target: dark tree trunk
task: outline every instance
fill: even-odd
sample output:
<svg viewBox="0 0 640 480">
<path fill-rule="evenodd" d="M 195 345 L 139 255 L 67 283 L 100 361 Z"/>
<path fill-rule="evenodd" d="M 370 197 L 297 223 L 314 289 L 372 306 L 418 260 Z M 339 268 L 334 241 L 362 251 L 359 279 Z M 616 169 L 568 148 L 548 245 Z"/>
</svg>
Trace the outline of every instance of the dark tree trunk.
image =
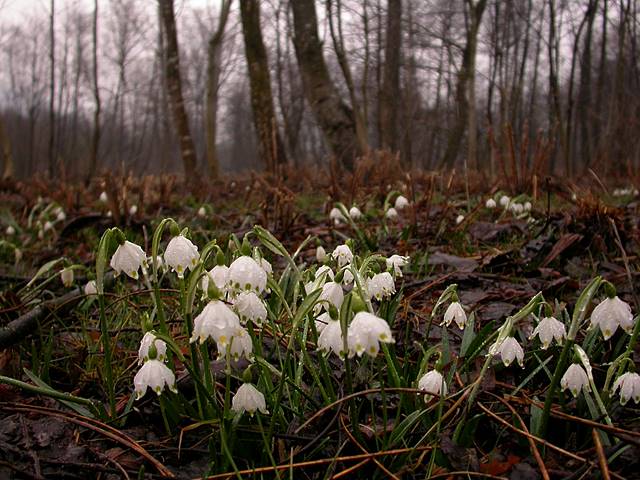
<svg viewBox="0 0 640 480">
<path fill-rule="evenodd" d="M 400 103 L 400 76 L 402 4 L 401 0 L 388 0 L 387 20 L 385 50 L 385 58 L 380 106 L 382 147 L 394 152 L 399 149 L 398 132 L 398 107 Z"/>
</svg>

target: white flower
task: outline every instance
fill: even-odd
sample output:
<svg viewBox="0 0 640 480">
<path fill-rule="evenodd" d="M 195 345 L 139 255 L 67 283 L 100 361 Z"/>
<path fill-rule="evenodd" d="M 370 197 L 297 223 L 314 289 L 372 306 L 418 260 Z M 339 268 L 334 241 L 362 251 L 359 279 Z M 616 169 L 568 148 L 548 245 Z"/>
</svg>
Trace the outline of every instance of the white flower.
<svg viewBox="0 0 640 480">
<path fill-rule="evenodd" d="M 588 376 L 583 367 L 580 364 L 574 363 L 567 369 L 560 382 L 562 390 L 569 389 L 574 397 L 577 397 L 581 390 L 584 389 L 590 391 Z"/>
<path fill-rule="evenodd" d="M 505 338 L 501 344 L 495 348 L 495 352 L 500 355 L 503 362 L 505 366 L 509 366 L 516 358 L 518 363 L 522 368 L 524 357 L 524 352 L 518 341 L 513 337 L 510 336 Z"/>
<path fill-rule="evenodd" d="M 146 392 L 148 386 L 159 396 L 166 385 L 175 394 L 177 390 L 174 373 L 162 362 L 156 359 L 145 362 L 134 378 L 134 383 L 136 399 L 140 399 Z"/>
<path fill-rule="evenodd" d="M 56 220 L 62 222 L 64 222 L 66 219 L 66 213 L 61 209 L 60 208 L 56 216 Z"/>
<path fill-rule="evenodd" d="M 390 297 L 392 295 L 396 292 L 395 286 L 393 278 L 389 272 L 383 272 L 375 275 L 367 281 L 367 291 L 370 297 L 380 301 L 384 298 Z"/>
<path fill-rule="evenodd" d="M 504 195 L 499 199 L 499 203 L 502 207 L 507 208 L 511 200 L 509 196 Z"/>
<path fill-rule="evenodd" d="M 203 218 L 206 216 L 206 210 L 204 206 L 202 206 L 198 209 L 197 213 L 198 217 Z"/>
<path fill-rule="evenodd" d="M 317 333 L 320 334 L 323 330 L 328 324 L 332 320 L 328 312 L 324 312 L 317 317 L 316 317 L 315 321 L 315 325 Z"/>
<path fill-rule="evenodd" d="M 260 326 L 267 317 L 267 311 L 263 301 L 259 298 L 255 292 L 249 291 L 243 291 L 238 294 L 233 301 L 233 304 L 242 322 L 251 321 Z"/>
<path fill-rule="evenodd" d="M 348 245 L 344 244 L 336 247 L 332 254 L 332 258 L 337 261 L 339 267 L 343 267 L 347 264 L 350 264 L 353 260 L 353 254 L 350 249 Z"/>
<path fill-rule="evenodd" d="M 43 230 L 45 232 L 47 232 L 53 230 L 53 223 L 49 221 L 47 221 L 44 223 Z"/>
<path fill-rule="evenodd" d="M 228 272 L 228 282 L 231 288 L 237 291 L 244 290 L 252 290 L 259 294 L 265 290 L 267 283 L 267 275 L 263 268 L 252 258 L 248 256 L 239 256 L 230 266 Z"/>
<path fill-rule="evenodd" d="M 617 296 L 613 298 L 607 298 L 595 307 L 591 315 L 591 326 L 598 326 L 603 334 L 605 340 L 611 338 L 619 326 L 624 329 L 627 333 L 631 333 L 634 324 L 633 317 L 629 304 L 623 301 Z"/>
<path fill-rule="evenodd" d="M 250 383 L 245 383 L 239 387 L 235 395 L 233 396 L 231 409 L 238 414 L 243 414 L 246 410 L 252 417 L 258 409 L 262 414 L 267 414 L 269 413 L 266 407 L 266 403 L 264 395 L 259 391 Z"/>
<path fill-rule="evenodd" d="M 130 216 L 134 216 L 137 213 L 138 209 L 137 205 L 133 204 L 129 209 L 129 214 Z"/>
<path fill-rule="evenodd" d="M 390 257 L 386 259 L 386 265 L 388 269 L 393 268 L 394 275 L 401 277 L 404 276 L 402 272 L 401 267 L 406 266 L 409 262 L 410 256 L 402 256 L 395 254 Z"/>
<path fill-rule="evenodd" d="M 323 308 L 329 311 L 329 305 L 334 305 L 336 309 L 340 309 L 344 299 L 344 294 L 341 285 L 335 282 L 328 282 L 323 285 L 321 294 L 315 307 L 314 310 L 318 314 Z"/>
<path fill-rule="evenodd" d="M 401 210 L 408 206 L 409 202 L 406 197 L 405 197 L 401 195 L 396 198 L 394 206 L 397 211 Z"/>
<path fill-rule="evenodd" d="M 357 220 L 361 218 L 362 216 L 362 214 L 360 210 L 355 206 L 354 206 L 349 210 L 349 214 L 350 216 L 353 220 Z"/>
<path fill-rule="evenodd" d="M 169 266 L 176 272 L 179 278 L 183 278 L 184 274 L 187 269 L 192 269 L 196 266 L 199 259 L 198 247 L 183 235 L 178 235 L 170 240 L 164 254 L 164 259 Z"/>
<path fill-rule="evenodd" d="M 329 319 L 328 322 L 321 331 L 318 338 L 318 348 L 323 351 L 328 352 L 332 351 L 340 357 L 344 357 L 345 353 L 344 348 L 344 340 L 342 334 L 341 326 L 339 321 Z"/>
<path fill-rule="evenodd" d="M 390 220 L 394 220 L 398 218 L 398 214 L 397 209 L 396 209 L 392 207 L 388 209 L 385 214 L 385 217 Z"/>
<path fill-rule="evenodd" d="M 109 210 L 106 215 L 107 217 L 111 218 L 113 215 L 112 211 L 110 210 Z"/>
<path fill-rule="evenodd" d="M 460 224 L 464 221 L 465 217 L 465 216 L 461 214 L 456 217 L 456 224 Z"/>
<path fill-rule="evenodd" d="M 273 269 L 271 264 L 266 259 L 262 258 L 260 258 L 259 263 L 261 267 L 265 272 L 268 275 L 273 273 Z"/>
<path fill-rule="evenodd" d="M 331 268 L 327 265 L 323 265 L 316 271 L 315 276 L 315 280 L 320 280 L 325 283 L 327 279 L 331 281 L 333 281 L 335 277 L 333 272 Z"/>
<path fill-rule="evenodd" d="M 66 268 L 62 270 L 60 274 L 61 280 L 64 286 L 68 288 L 72 286 L 74 279 L 74 274 L 73 269 L 69 268 Z"/>
<path fill-rule="evenodd" d="M 342 222 L 346 222 L 346 219 L 340 210 L 336 207 L 332 208 L 329 215 L 331 220 L 333 221 L 335 225 L 338 225 Z"/>
<path fill-rule="evenodd" d="M 492 209 L 496 208 L 497 205 L 495 200 L 492 198 L 490 198 L 486 201 L 485 206 L 488 209 Z"/>
<path fill-rule="evenodd" d="M 138 364 L 141 365 L 145 362 L 150 361 L 149 354 L 149 350 L 152 344 L 155 344 L 157 354 L 156 359 L 160 361 L 166 361 L 166 351 L 167 347 L 166 343 L 162 340 L 156 337 L 154 333 L 150 332 L 146 332 L 141 341 L 140 346 L 138 352 Z"/>
<path fill-rule="evenodd" d="M 209 285 L 209 281 L 213 281 L 214 284 L 221 293 L 225 293 L 227 287 L 228 279 L 228 272 L 229 268 L 224 265 L 216 265 L 202 278 L 200 286 L 203 291 L 207 292 Z"/>
<path fill-rule="evenodd" d="M 544 317 L 538 324 L 529 338 L 531 339 L 538 334 L 539 339 L 542 344 L 542 349 L 544 350 L 548 348 L 554 338 L 559 345 L 563 344 L 563 340 L 566 336 L 566 330 L 564 324 L 553 317 Z"/>
<path fill-rule="evenodd" d="M 531 211 L 532 207 L 532 203 L 528 201 L 526 202 L 525 202 L 523 206 L 524 210 L 528 212 Z"/>
<path fill-rule="evenodd" d="M 427 393 L 424 398 L 425 402 L 427 402 L 431 399 L 433 395 L 447 395 L 447 388 L 446 383 L 441 373 L 436 370 L 432 370 L 421 377 L 418 382 L 418 388 Z"/>
<path fill-rule="evenodd" d="M 452 321 L 456 321 L 455 322 L 461 330 L 465 327 L 467 320 L 467 316 L 460 302 L 455 301 L 451 303 L 445 312 L 444 316 L 443 325 L 448 327 Z"/>
<path fill-rule="evenodd" d="M 522 213 L 523 213 L 524 208 L 522 204 L 515 202 L 511 204 L 510 209 L 515 215 L 519 215 Z"/>
<path fill-rule="evenodd" d="M 108 201 L 108 197 L 106 192 L 104 191 L 102 191 L 99 197 L 99 201 L 102 203 L 106 203 Z"/>
<path fill-rule="evenodd" d="M 20 248 L 15 248 L 14 251 L 15 258 L 16 264 L 18 261 L 19 263 L 22 258 L 22 250 L 18 249 Z"/>
<path fill-rule="evenodd" d="M 97 288 L 96 281 L 94 280 L 90 280 L 92 281 L 87 282 L 84 287 L 84 294 L 87 295 L 96 295 L 97 293 Z"/>
<path fill-rule="evenodd" d="M 247 330 L 239 326 L 235 331 L 229 343 L 224 344 L 220 343 L 217 344 L 219 355 L 219 357 L 224 357 L 228 352 L 234 361 L 238 361 L 241 356 L 244 356 L 247 360 L 251 359 L 253 344 Z"/>
<path fill-rule="evenodd" d="M 218 349 L 225 348 L 230 343 L 231 339 L 238 331 L 241 327 L 238 316 L 224 303 L 218 300 L 212 300 L 207 304 L 199 315 L 194 320 L 194 328 L 190 343 L 194 343 L 197 339 L 202 344 L 209 336 L 217 343 Z"/>
<path fill-rule="evenodd" d="M 138 277 L 138 271 L 146 262 L 146 257 L 145 253 L 140 246 L 129 241 L 125 241 L 123 244 L 119 245 L 110 262 L 110 266 L 115 270 L 118 275 L 122 272 L 124 272 L 132 278 L 137 279 Z"/>
<path fill-rule="evenodd" d="M 350 268 L 346 268 L 344 269 L 343 270 L 343 274 L 342 285 L 347 286 L 353 283 L 354 279 L 354 276 Z"/>
<path fill-rule="evenodd" d="M 619 388 L 620 390 L 620 401 L 621 405 L 625 405 L 629 399 L 633 399 L 636 404 L 640 402 L 640 375 L 634 372 L 627 372 L 620 376 L 614 383 L 612 392 L 614 395 Z"/>
<path fill-rule="evenodd" d="M 7 236 L 13 236 L 16 232 L 15 228 L 12 225 L 8 225 L 5 231 Z"/>
<path fill-rule="evenodd" d="M 389 325 L 385 320 L 367 312 L 359 312 L 354 317 L 349 327 L 347 336 L 350 358 L 357 354 L 360 358 L 364 352 L 371 356 L 376 356 L 379 350 L 379 342 L 388 343 L 395 343 Z"/>
<path fill-rule="evenodd" d="M 316 259 L 318 263 L 323 263 L 326 259 L 327 255 L 325 250 L 322 246 L 318 246 L 316 250 Z"/>
</svg>

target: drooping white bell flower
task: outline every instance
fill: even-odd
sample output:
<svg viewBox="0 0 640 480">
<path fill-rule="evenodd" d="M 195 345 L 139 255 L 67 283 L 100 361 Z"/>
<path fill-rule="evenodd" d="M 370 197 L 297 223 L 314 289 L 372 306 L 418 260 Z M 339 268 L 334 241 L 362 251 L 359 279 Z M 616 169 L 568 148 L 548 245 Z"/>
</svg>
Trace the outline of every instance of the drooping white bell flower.
<svg viewBox="0 0 640 480">
<path fill-rule="evenodd" d="M 495 348 L 491 352 L 495 354 L 499 354 L 505 366 L 509 366 L 516 358 L 518 363 L 523 368 L 524 352 L 521 346 L 515 338 L 511 336 L 508 336 L 502 341 L 500 345 L 494 345 Z"/>
<path fill-rule="evenodd" d="M 349 210 L 349 214 L 351 218 L 351 219 L 355 221 L 360 219 L 362 216 L 362 212 L 355 206 L 354 206 Z"/>
<path fill-rule="evenodd" d="M 334 273 L 331 268 L 327 265 L 322 265 L 316 272 L 314 276 L 316 280 L 326 282 L 327 280 L 332 281 L 333 281 L 335 277 Z"/>
<path fill-rule="evenodd" d="M 329 318 L 328 322 L 319 334 L 318 341 L 318 349 L 327 352 L 333 352 L 341 358 L 345 357 L 344 344 L 340 322 Z"/>
<path fill-rule="evenodd" d="M 379 350 L 379 342 L 388 343 L 395 343 L 392 333 L 388 324 L 385 320 L 367 312 L 359 312 L 354 317 L 349 327 L 347 336 L 350 358 L 357 354 L 360 358 L 364 352 L 371 356 L 376 356 Z"/>
<path fill-rule="evenodd" d="M 318 246 L 316 249 L 316 259 L 318 263 L 324 263 L 327 257 L 326 251 L 322 246 Z"/>
<path fill-rule="evenodd" d="M 12 225 L 8 225 L 5 231 L 6 235 L 11 236 L 15 235 L 16 231 L 14 227 Z"/>
<path fill-rule="evenodd" d="M 65 221 L 67 217 L 65 212 L 61 209 L 59 209 L 56 216 L 56 220 L 60 222 L 64 222 Z"/>
<path fill-rule="evenodd" d="M 243 414 L 246 410 L 252 417 L 257 410 L 264 414 L 268 414 L 269 413 L 266 407 L 266 403 L 264 395 L 259 391 L 250 383 L 245 383 L 239 387 L 235 395 L 233 396 L 231 410 L 238 414 Z"/>
<path fill-rule="evenodd" d="M 239 316 L 241 322 L 246 323 L 247 321 L 251 321 L 257 325 L 262 325 L 263 321 L 267 318 L 267 311 L 263 301 L 254 291 L 242 291 L 233 299 L 233 305 Z"/>
<path fill-rule="evenodd" d="M 198 209 L 197 213 L 198 217 L 203 218 L 206 216 L 206 210 L 204 206 L 202 206 Z"/>
<path fill-rule="evenodd" d="M 330 220 L 332 220 L 335 225 L 338 225 L 343 222 L 346 223 L 346 219 L 340 210 L 336 207 L 335 207 L 331 209 L 329 216 L 330 216 Z"/>
<path fill-rule="evenodd" d="M 385 214 L 385 217 L 390 220 L 396 220 L 398 217 L 398 211 L 396 210 L 397 209 L 392 207 L 388 209 Z"/>
<path fill-rule="evenodd" d="M 273 273 L 273 269 L 271 263 L 269 262 L 264 258 L 260 258 L 259 264 L 268 276 L 269 275 Z"/>
<path fill-rule="evenodd" d="M 354 276 L 350 268 L 345 268 L 343 271 L 342 286 L 347 286 L 352 284 L 354 280 Z"/>
<path fill-rule="evenodd" d="M 103 190 L 99 196 L 99 201 L 102 203 L 107 203 L 108 199 L 107 193 L 104 191 Z"/>
<path fill-rule="evenodd" d="M 576 363 L 572 363 L 567 370 L 561 379 L 560 383 L 563 391 L 569 389 L 575 398 L 576 398 L 582 389 L 583 389 L 589 392 L 590 390 L 589 380 L 586 372 L 582 365 Z"/>
<path fill-rule="evenodd" d="M 132 216 L 136 215 L 136 214 L 138 210 L 138 206 L 134 204 L 129 209 L 129 215 Z"/>
<path fill-rule="evenodd" d="M 152 332 L 146 332 L 141 341 L 138 353 L 138 364 L 141 365 L 145 362 L 149 361 L 149 350 L 154 343 L 156 349 L 157 355 L 155 358 L 160 361 L 165 361 L 167 357 L 166 354 L 167 347 L 166 342 L 156 337 L 156 335 Z"/>
<path fill-rule="evenodd" d="M 631 333 L 634 325 L 632 312 L 629 304 L 620 299 L 618 296 L 611 298 L 607 298 L 595 307 L 591 315 L 591 325 L 599 327 L 603 334 L 605 340 L 611 338 L 619 326 L 623 328 L 627 333 Z"/>
<path fill-rule="evenodd" d="M 431 370 L 420 378 L 418 382 L 418 388 L 427 393 L 424 397 L 425 404 L 429 402 L 433 395 L 443 396 L 447 394 L 447 385 L 441 373 L 436 370 Z"/>
<path fill-rule="evenodd" d="M 226 290 L 228 282 L 228 272 L 229 268 L 224 265 L 216 265 L 209 271 L 203 277 L 200 284 L 201 288 L 204 292 L 207 292 L 209 286 L 209 282 L 212 281 L 218 290 L 222 293 L 226 293 Z"/>
<path fill-rule="evenodd" d="M 341 268 L 347 264 L 350 264 L 353 260 L 353 254 L 351 250 L 348 245 L 343 244 L 336 247 L 332 253 L 332 258 L 337 261 L 339 267 Z"/>
<path fill-rule="evenodd" d="M 315 325 L 317 333 L 320 334 L 323 330 L 328 324 L 332 320 L 329 313 L 328 312 L 324 312 L 315 318 Z"/>
<path fill-rule="evenodd" d="M 510 209 L 515 215 L 519 215 L 523 213 L 524 209 L 523 205 L 520 203 L 515 202 L 511 204 Z"/>
<path fill-rule="evenodd" d="M 532 203 L 528 201 L 526 201 L 523 205 L 524 211 L 528 212 L 532 210 Z"/>
<path fill-rule="evenodd" d="M 449 306 L 445 312 L 443 321 L 441 325 L 448 327 L 453 320 L 458 326 L 460 330 L 463 330 L 466 324 L 467 320 L 467 316 L 460 302 L 454 300 Z"/>
<path fill-rule="evenodd" d="M 73 285 L 74 277 L 74 272 L 72 268 L 64 268 L 60 273 L 61 280 L 64 286 L 67 288 L 71 287 Z"/>
<path fill-rule="evenodd" d="M 368 279 L 366 288 L 370 298 L 374 298 L 379 301 L 380 301 L 391 296 L 396 293 L 395 284 L 393 278 L 389 272 L 383 272 L 374 275 L 372 278 Z"/>
<path fill-rule="evenodd" d="M 545 350 L 549 347 L 554 337 L 558 345 L 562 345 L 564 338 L 566 338 L 566 332 L 565 325 L 561 322 L 553 317 L 544 317 L 538 324 L 529 338 L 533 339 L 537 334 L 542 345 L 542 349 Z"/>
<path fill-rule="evenodd" d="M 228 273 L 228 284 L 234 291 L 251 290 L 259 294 L 265 290 L 267 283 L 267 275 L 263 268 L 251 257 L 247 256 L 240 256 L 230 265 Z"/>
<path fill-rule="evenodd" d="M 220 346 L 226 347 L 236 333 L 241 327 L 238 316 L 223 302 L 219 300 L 212 300 L 207 304 L 199 315 L 194 320 L 194 328 L 190 343 L 194 343 L 197 339 L 201 344 L 210 337 Z"/>
<path fill-rule="evenodd" d="M 409 205 L 409 202 L 407 198 L 402 195 L 399 195 L 396 199 L 394 204 L 395 210 L 399 211 L 403 209 Z"/>
<path fill-rule="evenodd" d="M 465 216 L 461 214 L 456 217 L 456 224 L 458 225 L 462 223 L 464 221 L 465 217 Z"/>
<path fill-rule="evenodd" d="M 612 392 L 614 395 L 619 388 L 620 390 L 620 401 L 621 405 L 625 405 L 629 399 L 633 399 L 636 404 L 640 403 L 640 375 L 634 372 L 627 372 L 620 376 L 614 383 Z"/>
<path fill-rule="evenodd" d="M 510 197 L 506 195 L 504 195 L 499 199 L 499 203 L 502 207 L 506 208 L 510 205 L 509 204 L 511 201 Z"/>
<path fill-rule="evenodd" d="M 123 244 L 119 245 L 110 262 L 110 266 L 115 270 L 117 275 L 123 272 L 133 279 L 138 279 L 138 269 L 146 264 L 146 257 L 145 253 L 140 246 L 129 241 L 125 241 Z"/>
<path fill-rule="evenodd" d="M 394 275 L 397 276 L 402 277 L 403 275 L 402 271 L 402 267 L 408 265 L 410 257 L 408 256 L 402 256 L 395 254 L 390 257 L 386 259 L 386 265 L 388 269 L 393 269 Z"/>
<path fill-rule="evenodd" d="M 43 232 L 45 232 L 52 231 L 54 227 L 52 222 L 50 221 L 46 221 L 44 224 L 43 228 Z"/>
<path fill-rule="evenodd" d="M 87 295 L 96 295 L 97 293 L 97 287 L 96 282 L 95 280 L 91 280 L 85 284 L 84 289 L 84 294 Z"/>
<path fill-rule="evenodd" d="M 219 357 L 223 357 L 228 353 L 234 361 L 238 361 L 242 355 L 248 360 L 251 360 L 253 346 L 251 338 L 246 329 L 239 327 L 235 331 L 229 343 L 217 343 Z"/>
<path fill-rule="evenodd" d="M 164 254 L 164 259 L 168 265 L 176 272 L 179 278 L 183 278 L 184 274 L 187 269 L 192 269 L 196 266 L 199 259 L 198 247 L 183 235 L 178 235 L 170 240 Z"/>
<path fill-rule="evenodd" d="M 492 209 L 496 208 L 497 205 L 495 200 L 492 198 L 488 198 L 485 204 L 485 207 L 488 209 Z"/>
<path fill-rule="evenodd" d="M 323 285 L 322 290 L 317 303 L 314 308 L 314 311 L 317 315 L 323 309 L 328 310 L 332 304 L 336 309 L 340 309 L 344 299 L 344 293 L 341 285 L 335 282 L 328 282 Z"/>
<path fill-rule="evenodd" d="M 162 362 L 156 359 L 152 359 L 145 362 L 137 373 L 134 378 L 134 385 L 137 400 L 143 397 L 148 387 L 152 389 L 159 396 L 166 385 L 172 392 L 177 393 L 177 390 L 174 373 Z"/>
</svg>

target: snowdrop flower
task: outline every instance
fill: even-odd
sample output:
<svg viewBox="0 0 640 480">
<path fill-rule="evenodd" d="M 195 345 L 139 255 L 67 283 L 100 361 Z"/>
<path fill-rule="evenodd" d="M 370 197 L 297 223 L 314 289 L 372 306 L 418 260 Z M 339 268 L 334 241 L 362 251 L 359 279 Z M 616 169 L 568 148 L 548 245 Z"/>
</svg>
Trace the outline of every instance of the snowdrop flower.
<svg viewBox="0 0 640 480">
<path fill-rule="evenodd" d="M 263 301 L 259 298 L 255 292 L 249 291 L 243 291 L 238 294 L 233 301 L 233 305 L 240 318 L 241 322 L 251 321 L 260 326 L 267 317 L 267 311 Z"/>
<path fill-rule="evenodd" d="M 107 203 L 108 199 L 107 193 L 104 191 L 102 191 L 99 197 L 99 201 L 102 203 Z"/>
<path fill-rule="evenodd" d="M 110 210 L 109 210 L 106 215 L 109 218 L 111 218 L 113 215 L 112 211 Z"/>
<path fill-rule="evenodd" d="M 267 275 L 272 274 L 273 272 L 272 265 L 266 259 L 262 258 L 260 258 L 259 263 L 261 267 Z"/>
<path fill-rule="evenodd" d="M 129 214 L 130 216 L 134 216 L 137 213 L 138 209 L 137 205 L 133 204 L 129 209 Z"/>
<path fill-rule="evenodd" d="M 344 342 L 340 322 L 336 320 L 329 319 L 328 322 L 319 335 L 318 340 L 318 348 L 322 351 L 329 352 L 333 351 L 337 355 L 342 358 L 345 354 L 344 347 Z"/>
<path fill-rule="evenodd" d="M 352 284 L 354 280 L 354 276 L 350 268 L 346 268 L 343 270 L 343 274 L 342 285 L 347 286 Z"/>
<path fill-rule="evenodd" d="M 242 355 L 248 360 L 251 360 L 252 351 L 253 345 L 250 337 L 246 329 L 240 327 L 236 329 L 229 343 L 221 344 L 223 343 L 217 343 L 219 357 L 225 357 L 228 352 L 234 361 L 238 361 Z"/>
<path fill-rule="evenodd" d="M 138 271 L 146 262 L 146 257 L 145 253 L 140 246 L 129 241 L 125 241 L 123 244 L 119 245 L 110 262 L 110 266 L 115 270 L 117 275 L 124 271 L 129 276 L 134 279 L 138 279 Z"/>
<path fill-rule="evenodd" d="M 318 314 L 323 308 L 328 310 L 332 304 L 336 309 L 340 309 L 344 299 L 344 294 L 341 285 L 335 282 L 328 282 L 323 285 L 321 293 L 317 303 L 314 308 L 315 313 Z"/>
<path fill-rule="evenodd" d="M 43 228 L 43 232 L 47 232 L 53 230 L 53 223 L 49 221 L 46 221 L 44 224 Z"/>
<path fill-rule="evenodd" d="M 69 268 L 66 268 L 61 271 L 60 275 L 63 285 L 67 288 L 71 287 L 73 283 L 74 279 L 74 274 L 73 269 Z"/>
<path fill-rule="evenodd" d="M 265 290 L 267 283 L 267 275 L 263 268 L 251 257 L 247 256 L 239 256 L 230 266 L 228 272 L 228 283 L 232 289 L 236 291 L 245 290 L 252 290 L 259 294 Z"/>
<path fill-rule="evenodd" d="M 203 291 L 207 292 L 209 286 L 209 282 L 212 281 L 218 290 L 223 293 L 226 293 L 226 291 L 228 280 L 228 272 L 229 268 L 224 265 L 216 265 L 202 278 L 200 286 Z"/>
<path fill-rule="evenodd" d="M 349 214 L 351 218 L 351 219 L 356 220 L 360 219 L 362 216 L 362 214 L 360 210 L 355 206 L 354 206 L 349 210 Z"/>
<path fill-rule="evenodd" d="M 66 219 L 66 213 L 61 209 L 60 208 L 56 216 L 56 220 L 62 222 L 64 222 Z"/>
<path fill-rule="evenodd" d="M 347 336 L 349 352 L 349 359 L 357 354 L 360 358 L 364 352 L 371 356 L 376 356 L 379 350 L 379 342 L 388 343 L 395 343 L 389 325 L 385 320 L 367 312 L 359 312 L 354 317 L 349 327 Z"/>
<path fill-rule="evenodd" d="M 396 292 L 395 286 L 393 278 L 389 272 L 383 272 L 375 275 L 367 281 L 367 291 L 370 297 L 380 301 L 384 298 L 389 297 Z"/>
<path fill-rule="evenodd" d="M 528 212 L 531 211 L 532 207 L 532 206 L 531 202 L 527 201 L 528 202 L 525 202 L 523 206 L 524 210 L 524 211 Z"/>
<path fill-rule="evenodd" d="M 333 221 L 335 225 L 338 225 L 343 222 L 346 222 L 346 219 L 340 210 L 336 207 L 332 208 L 329 215 L 331 220 Z"/>
<path fill-rule="evenodd" d="M 137 373 L 134 378 L 134 385 L 137 400 L 143 397 L 148 387 L 152 389 L 159 396 L 166 385 L 172 392 L 177 393 L 177 390 L 174 373 L 162 362 L 156 359 L 152 359 L 145 362 Z"/>
<path fill-rule="evenodd" d="M 495 200 L 492 198 L 490 198 L 486 201 L 485 206 L 488 209 L 492 209 L 496 208 L 497 205 Z"/>
<path fill-rule="evenodd" d="M 436 370 L 432 370 L 420 378 L 418 382 L 418 388 L 426 393 L 424 399 L 425 403 L 429 402 L 433 395 L 443 396 L 447 394 L 447 385 L 441 373 Z"/>
<path fill-rule="evenodd" d="M 183 278 L 184 274 L 187 269 L 192 269 L 196 266 L 199 259 L 198 247 L 183 235 L 178 235 L 170 240 L 164 254 L 164 258 L 168 266 L 170 266 L 177 274 L 179 278 Z"/>
<path fill-rule="evenodd" d="M 202 344 L 209 336 L 217 343 L 219 351 L 230 343 L 231 339 L 238 331 L 241 327 L 238 316 L 224 303 L 218 300 L 212 300 L 205 306 L 203 310 L 194 320 L 194 328 L 190 343 L 194 343 L 197 339 Z"/>
<path fill-rule="evenodd" d="M 315 321 L 315 325 L 317 333 L 320 334 L 323 330 L 329 323 L 332 320 L 328 312 L 325 312 L 316 317 Z"/>
<path fill-rule="evenodd" d="M 327 256 L 325 249 L 322 246 L 318 246 L 316 250 L 316 259 L 318 263 L 322 263 L 326 260 Z"/>
<path fill-rule="evenodd" d="M 569 389 L 575 398 L 576 398 L 582 389 L 583 389 L 589 392 L 590 388 L 588 377 L 586 372 L 582 366 L 577 363 L 573 363 L 567 370 L 561 379 L 560 383 L 563 391 Z"/>
<path fill-rule="evenodd" d="M 388 269 L 393 269 L 394 275 L 401 277 L 404 276 L 402 272 L 401 267 L 406 266 L 409 262 L 409 256 L 402 256 L 395 254 L 390 257 L 386 259 L 386 265 Z"/>
<path fill-rule="evenodd" d="M 350 264 L 353 260 L 353 254 L 350 249 L 348 245 L 345 244 L 337 246 L 332 253 L 332 258 L 337 261 L 339 267 L 341 268 L 347 264 Z"/>
<path fill-rule="evenodd" d="M 157 354 L 155 358 L 160 361 L 166 361 L 166 352 L 167 346 L 165 342 L 157 337 L 153 332 L 146 332 L 141 341 L 138 353 L 138 364 L 141 365 L 150 360 L 149 355 L 149 350 L 154 343 Z"/>
<path fill-rule="evenodd" d="M 390 220 L 396 220 L 398 217 L 398 213 L 396 208 L 391 207 L 391 208 L 388 209 L 385 214 L 385 217 Z"/>
<path fill-rule="evenodd" d="M 640 402 L 640 375 L 634 372 L 627 372 L 620 376 L 614 383 L 612 392 L 614 395 L 619 388 L 620 390 L 620 401 L 621 405 L 625 405 L 629 399 L 633 399 L 636 404 Z"/>
<path fill-rule="evenodd" d="M 97 293 L 97 287 L 95 279 L 90 281 L 85 284 L 85 285 L 83 290 L 85 295 L 89 296 L 90 295 L 96 295 Z"/>
<path fill-rule="evenodd" d="M 269 413 L 266 407 L 266 403 L 264 395 L 259 391 L 250 383 L 245 383 L 237 389 L 238 390 L 232 399 L 232 403 L 231 410 L 238 414 L 243 414 L 246 410 L 252 417 L 257 410 L 264 414 L 268 414 Z"/>
<path fill-rule="evenodd" d="M 318 280 L 324 277 L 324 282 L 328 279 L 332 281 L 334 280 L 334 274 L 332 270 L 329 266 L 325 265 L 323 265 L 316 271 L 315 275 L 315 279 Z"/>
<path fill-rule="evenodd" d="M 464 221 L 465 217 L 465 216 L 461 214 L 456 217 L 456 224 L 458 225 L 462 223 Z"/>
<path fill-rule="evenodd" d="M 502 207 L 507 208 L 511 200 L 507 195 L 503 195 L 499 200 L 499 203 Z"/>
<path fill-rule="evenodd" d="M 524 353 L 523 349 L 515 338 L 511 336 L 505 338 L 499 346 L 494 345 L 495 349 L 491 348 L 495 353 L 499 354 L 505 366 L 509 366 L 516 358 L 518 363 L 523 368 Z"/>
<path fill-rule="evenodd" d="M 467 320 L 467 316 L 460 302 L 454 300 L 449 306 L 445 312 L 443 321 L 441 325 L 448 327 L 453 320 L 458 326 L 460 330 L 463 330 L 466 324 Z"/>
<path fill-rule="evenodd" d="M 407 198 L 401 195 L 396 198 L 394 206 L 395 210 L 399 211 L 403 209 L 409 205 L 409 202 Z"/>
<path fill-rule="evenodd" d="M 607 298 L 595 307 L 591 315 L 591 326 L 598 326 L 603 334 L 605 340 L 611 338 L 619 326 L 624 329 L 627 333 L 631 333 L 634 324 L 633 317 L 629 304 L 623 301 L 617 296 L 611 298 Z"/>
<path fill-rule="evenodd" d="M 531 339 L 537 335 L 538 335 L 539 339 L 542 344 L 542 349 L 545 350 L 549 347 L 554 337 L 558 345 L 562 345 L 564 337 L 566 339 L 566 330 L 564 324 L 553 317 L 544 317 L 538 324 L 529 338 Z"/>
<path fill-rule="evenodd" d="M 8 225 L 5 231 L 6 235 L 11 236 L 15 235 L 16 231 L 14 227 L 12 225 Z"/>
<path fill-rule="evenodd" d="M 202 206 L 198 209 L 197 213 L 198 217 L 203 218 L 206 216 L 206 210 L 204 206 Z"/>
<path fill-rule="evenodd" d="M 511 207 L 512 212 L 516 215 L 519 215 L 523 213 L 524 209 L 523 204 L 519 203 L 513 203 Z"/>
</svg>

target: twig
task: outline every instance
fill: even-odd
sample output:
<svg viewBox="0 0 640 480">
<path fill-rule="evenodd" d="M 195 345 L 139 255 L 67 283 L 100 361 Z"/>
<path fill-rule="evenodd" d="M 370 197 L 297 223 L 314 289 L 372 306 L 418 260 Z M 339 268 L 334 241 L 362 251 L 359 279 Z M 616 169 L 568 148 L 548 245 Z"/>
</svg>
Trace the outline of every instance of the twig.
<svg viewBox="0 0 640 480">
<path fill-rule="evenodd" d="M 599 434 L 596 428 L 592 428 L 592 435 L 597 455 L 598 455 L 598 460 L 603 479 L 604 480 L 610 480 L 610 475 L 609 471 L 606 457 L 603 448 Z"/>
</svg>

